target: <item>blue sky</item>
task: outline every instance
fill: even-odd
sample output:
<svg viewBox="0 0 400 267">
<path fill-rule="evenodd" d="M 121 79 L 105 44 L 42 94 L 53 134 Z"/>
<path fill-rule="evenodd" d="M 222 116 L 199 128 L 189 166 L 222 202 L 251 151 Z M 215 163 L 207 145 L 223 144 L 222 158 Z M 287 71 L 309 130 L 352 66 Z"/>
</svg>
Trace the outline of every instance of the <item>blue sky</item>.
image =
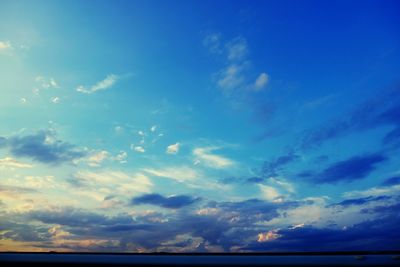
<svg viewBox="0 0 400 267">
<path fill-rule="evenodd" d="M 398 74 L 400 58 L 399 5 L 396 1 L 354 1 L 0 1 L 0 193 L 0 250 L 34 251 L 173 252 L 220 252 L 399 249 L 400 237 L 397 233 L 400 180 L 399 158 L 400 140 L 400 92 Z"/>
</svg>

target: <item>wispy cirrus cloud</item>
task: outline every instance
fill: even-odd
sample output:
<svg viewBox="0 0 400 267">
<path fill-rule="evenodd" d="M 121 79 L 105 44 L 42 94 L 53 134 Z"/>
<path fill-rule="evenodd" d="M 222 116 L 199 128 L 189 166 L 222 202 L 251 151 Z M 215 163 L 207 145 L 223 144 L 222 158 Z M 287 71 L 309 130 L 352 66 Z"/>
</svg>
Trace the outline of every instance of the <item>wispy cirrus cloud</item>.
<svg viewBox="0 0 400 267">
<path fill-rule="evenodd" d="M 88 94 L 92 94 L 98 91 L 106 90 L 114 86 L 121 77 L 117 75 L 113 74 L 109 74 L 106 78 L 102 80 L 91 86 L 85 86 L 81 85 L 76 88 L 76 91 L 81 93 Z"/>
<path fill-rule="evenodd" d="M 57 81 L 53 78 L 52 77 L 48 78 L 41 75 L 39 75 L 35 77 L 35 80 L 36 84 L 41 88 L 36 90 L 45 89 L 56 88 L 60 88 L 60 87 Z"/>
<path fill-rule="evenodd" d="M 262 72 L 256 75 L 251 71 L 252 63 L 249 57 L 249 47 L 246 39 L 241 36 L 236 37 L 231 40 L 223 42 L 221 34 L 217 33 L 211 33 L 203 38 L 203 44 L 211 53 L 220 55 L 223 54 L 225 58 L 225 67 L 216 73 L 216 83 L 226 96 L 231 97 L 238 97 L 242 94 L 247 94 L 251 92 L 257 92 L 265 89 L 269 81 L 270 77 L 266 72 Z"/>
<path fill-rule="evenodd" d="M 208 167 L 218 169 L 222 169 L 231 167 L 236 165 L 236 162 L 226 157 L 212 153 L 212 152 L 221 148 L 217 147 L 209 146 L 211 147 L 200 147 L 193 149 L 193 153 L 195 160 L 194 159 L 195 164 L 201 164 Z"/>
<path fill-rule="evenodd" d="M 254 90 L 257 91 L 263 90 L 267 85 L 269 80 L 269 75 L 267 73 L 263 72 L 262 74 L 261 72 L 255 81 L 254 84 Z"/>
<path fill-rule="evenodd" d="M 178 181 L 179 182 L 191 181 L 196 179 L 199 177 L 199 173 L 195 170 L 189 167 L 185 166 L 177 166 L 175 167 L 170 167 L 158 169 L 147 168 L 143 169 L 143 171 L 151 175 L 157 176 L 158 177 L 162 177 Z"/>
<path fill-rule="evenodd" d="M 73 193 L 94 199 L 100 202 L 106 201 L 108 196 L 117 196 L 116 200 L 141 193 L 150 193 L 153 183 L 150 178 L 142 173 L 135 173 L 131 174 L 120 171 L 108 170 L 102 170 L 98 171 L 79 171 L 73 174 L 71 178 L 66 181 L 74 187 Z"/>
<path fill-rule="evenodd" d="M 24 163 L 15 159 L 10 157 L 5 157 L 7 158 L 0 159 L 0 169 L 3 168 L 32 168 L 33 166 L 32 164 Z"/>
</svg>

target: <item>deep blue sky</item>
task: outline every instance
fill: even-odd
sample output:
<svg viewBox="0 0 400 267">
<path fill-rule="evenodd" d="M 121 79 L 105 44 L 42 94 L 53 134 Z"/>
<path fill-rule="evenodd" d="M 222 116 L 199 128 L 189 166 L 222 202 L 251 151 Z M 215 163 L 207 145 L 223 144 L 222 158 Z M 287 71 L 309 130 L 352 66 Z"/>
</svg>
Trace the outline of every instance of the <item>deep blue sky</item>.
<svg viewBox="0 0 400 267">
<path fill-rule="evenodd" d="M 399 82 L 400 42 L 399 1 L 73 1 L 0 1 L 0 250 L 43 251 L 99 251 L 138 252 L 161 251 L 184 252 L 202 251 L 207 252 L 399 249 L 400 239 L 397 233 L 400 180 L 400 96 Z"/>
</svg>

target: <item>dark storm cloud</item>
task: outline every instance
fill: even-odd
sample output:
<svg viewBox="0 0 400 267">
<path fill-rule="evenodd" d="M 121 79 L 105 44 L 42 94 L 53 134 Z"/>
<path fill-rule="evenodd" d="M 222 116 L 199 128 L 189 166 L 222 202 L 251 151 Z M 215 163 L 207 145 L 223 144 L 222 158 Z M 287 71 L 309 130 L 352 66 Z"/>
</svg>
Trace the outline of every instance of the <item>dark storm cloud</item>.
<svg viewBox="0 0 400 267">
<path fill-rule="evenodd" d="M 176 209 L 184 207 L 192 204 L 199 201 L 201 199 L 185 195 L 180 195 L 165 197 L 159 194 L 146 194 L 141 196 L 133 198 L 130 203 L 134 205 L 147 204 L 154 205 L 170 209 Z"/>
<path fill-rule="evenodd" d="M 52 243 L 52 239 L 48 234 L 48 229 L 56 225 L 60 225 L 62 229 L 72 234 L 70 238 L 119 240 L 118 248 L 110 245 L 109 250 L 122 251 L 130 250 L 131 244 L 136 244 L 140 247 L 155 251 L 160 247 L 168 247 L 163 243 L 172 241 L 179 235 L 187 235 L 201 239 L 208 244 L 222 246 L 227 252 L 232 245 L 243 245 L 249 236 L 256 236 L 260 230 L 259 221 L 267 221 L 279 216 L 279 210 L 285 210 L 302 205 L 298 202 L 274 203 L 256 199 L 251 199 L 246 201 L 232 202 L 210 202 L 202 206 L 202 209 L 216 210 L 216 212 L 202 213 L 188 209 L 179 209 L 171 213 L 152 213 L 134 216 L 124 214 L 113 216 L 107 216 L 95 212 L 69 207 L 61 207 L 48 210 L 37 210 L 15 215 L 8 214 L 8 218 L 14 221 L 29 222 L 40 226 L 42 232 L 46 232 L 47 236 L 43 241 L 43 246 L 51 248 L 58 245 Z M 199 251 L 205 251 L 204 244 L 194 250 Z M 93 250 L 105 250 L 107 248 L 93 247 Z M 77 247 L 69 247 L 73 249 L 81 249 Z"/>
<path fill-rule="evenodd" d="M 349 182 L 361 179 L 367 176 L 376 169 L 377 165 L 386 161 L 388 159 L 383 154 L 377 153 L 372 154 L 368 154 L 359 156 L 355 156 L 348 159 L 336 162 L 332 164 L 321 172 L 309 171 L 304 171 L 298 174 L 299 177 L 306 178 L 316 183 L 328 183 L 345 182 Z"/>
<path fill-rule="evenodd" d="M 1 143 L 3 143 L 3 147 L 8 147 L 13 155 L 17 157 L 26 157 L 39 162 L 54 165 L 69 162 L 84 157 L 86 153 L 77 149 L 74 145 L 58 140 L 56 140 L 54 135 L 48 131 L 40 131 L 34 134 L 23 136 L 16 136 L 0 139 L 0 147 L 2 146 Z M 55 140 L 49 140 L 49 138 L 54 139 Z"/>
<path fill-rule="evenodd" d="M 85 210 L 68 207 L 53 208 L 49 210 L 39 210 L 23 213 L 7 214 L 7 220 L 2 221 L 0 229 L 14 229 L 6 236 L 12 240 L 17 233 L 16 239 L 28 241 L 33 240 L 41 241 L 39 247 L 52 249 L 65 247 L 74 250 L 81 251 L 83 247 L 66 242 L 54 243 L 49 229 L 56 225 L 60 225 L 62 230 L 72 234 L 62 238 L 78 241 L 87 239 L 100 240 L 110 240 L 110 242 L 85 248 L 89 251 L 127 251 L 134 252 L 136 248 L 148 251 L 172 251 L 192 245 L 194 239 L 201 240 L 201 245 L 190 247 L 190 252 L 207 252 L 207 246 L 218 246 L 228 252 L 233 246 L 245 250 L 262 251 L 281 250 L 292 251 L 301 249 L 310 250 L 334 250 L 358 248 L 363 243 L 373 246 L 385 241 L 396 240 L 400 234 L 389 235 L 390 231 L 396 229 L 400 221 L 393 207 L 391 212 L 384 212 L 392 218 L 373 221 L 369 223 L 356 225 L 346 230 L 307 226 L 303 228 L 276 230 L 279 238 L 270 242 L 262 243 L 256 243 L 258 234 L 273 229 L 259 222 L 265 222 L 285 215 L 285 211 L 304 205 L 310 205 L 312 201 L 298 201 L 274 203 L 257 199 L 249 199 L 244 201 L 230 202 L 209 202 L 197 210 L 179 209 L 169 213 L 151 213 L 134 216 L 124 214 L 113 216 L 108 216 Z M 384 244 L 389 248 L 394 248 L 393 242 Z M 30 226 L 24 227 L 28 221 Z"/>
</svg>

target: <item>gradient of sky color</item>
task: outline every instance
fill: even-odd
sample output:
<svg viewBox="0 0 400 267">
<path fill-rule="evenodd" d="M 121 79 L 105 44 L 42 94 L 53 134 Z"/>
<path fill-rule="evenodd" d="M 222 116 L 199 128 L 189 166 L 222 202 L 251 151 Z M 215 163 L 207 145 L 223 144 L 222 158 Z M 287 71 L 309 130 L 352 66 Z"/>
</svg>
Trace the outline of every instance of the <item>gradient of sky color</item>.
<svg viewBox="0 0 400 267">
<path fill-rule="evenodd" d="M 12 1 L 0 0 L 0 251 L 193 252 L 235 252 L 369 250 L 394 250 L 400 248 L 400 236 L 398 232 L 400 201 L 400 82 L 400 5 L 398 1 L 316 1 L 312 0 L 256 1 L 186 1 L 180 0 L 118 1 Z"/>
</svg>

